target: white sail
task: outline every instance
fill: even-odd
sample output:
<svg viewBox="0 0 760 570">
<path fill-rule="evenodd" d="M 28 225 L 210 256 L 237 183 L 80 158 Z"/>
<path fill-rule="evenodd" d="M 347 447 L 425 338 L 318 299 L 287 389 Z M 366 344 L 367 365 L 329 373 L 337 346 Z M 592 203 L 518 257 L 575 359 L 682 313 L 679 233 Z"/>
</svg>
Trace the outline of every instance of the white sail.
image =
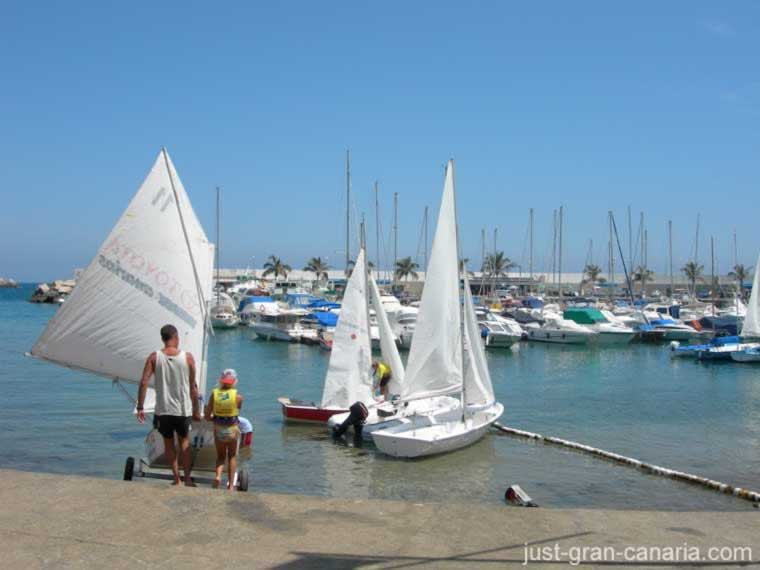
<svg viewBox="0 0 760 570">
<path fill-rule="evenodd" d="M 755 267 L 755 274 L 752 287 L 750 299 L 747 307 L 741 334 L 742 337 L 753 338 L 760 338 L 760 255 Z"/>
<path fill-rule="evenodd" d="M 389 388 L 391 394 L 400 394 L 403 385 L 405 373 L 395 340 L 395 336 L 392 331 L 386 312 L 381 301 L 380 294 L 377 284 L 371 273 L 369 277 L 371 296 L 371 301 L 376 313 L 379 331 L 381 352 L 383 360 L 390 366 L 392 373 L 392 378 Z"/>
<path fill-rule="evenodd" d="M 493 404 L 495 400 L 491 378 L 486 359 L 485 350 L 480 338 L 480 331 L 477 321 L 467 271 L 463 267 L 464 291 L 464 352 L 465 363 L 464 370 L 464 386 L 465 404 L 472 406 L 484 406 Z"/>
<path fill-rule="evenodd" d="M 339 408 L 347 408 L 356 401 L 369 402 L 373 400 L 371 369 L 371 349 L 367 297 L 367 271 L 363 247 L 359 253 L 351 276 L 348 281 L 342 302 L 340 314 L 333 337 L 332 349 L 322 397 L 322 407 Z"/>
<path fill-rule="evenodd" d="M 462 382 L 461 320 L 460 316 L 458 256 L 453 170 L 453 161 L 449 161 L 446 170 L 444 189 L 430 258 L 425 276 L 425 282 L 407 367 L 405 382 L 401 394 L 404 399 L 421 398 L 450 393 L 461 388 Z"/>
<path fill-rule="evenodd" d="M 161 346 L 159 331 L 164 324 L 174 324 L 180 333 L 180 347 L 194 354 L 200 370 L 199 386 L 204 389 L 206 312 L 205 299 L 210 298 L 212 282 L 213 246 L 208 240 L 193 210 L 188 197 L 166 151 L 162 150 L 142 185 L 91 262 L 78 279 L 76 287 L 67 300 L 58 310 L 32 349 L 33 356 L 114 379 L 135 383 L 139 383 L 146 357 Z"/>
</svg>

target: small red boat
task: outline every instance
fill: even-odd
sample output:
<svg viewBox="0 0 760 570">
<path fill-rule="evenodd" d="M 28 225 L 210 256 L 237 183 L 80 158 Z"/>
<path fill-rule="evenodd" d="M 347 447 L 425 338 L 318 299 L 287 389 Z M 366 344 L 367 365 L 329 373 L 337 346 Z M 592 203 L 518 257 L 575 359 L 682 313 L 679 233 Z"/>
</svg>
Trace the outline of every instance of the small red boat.
<svg viewBox="0 0 760 570">
<path fill-rule="evenodd" d="M 319 406 L 312 402 L 308 402 L 300 400 L 295 400 L 285 397 L 280 397 L 278 400 L 282 407 L 283 418 L 287 421 L 297 422 L 326 423 L 331 416 L 349 411 L 348 409 L 334 408 L 324 408 Z"/>
</svg>

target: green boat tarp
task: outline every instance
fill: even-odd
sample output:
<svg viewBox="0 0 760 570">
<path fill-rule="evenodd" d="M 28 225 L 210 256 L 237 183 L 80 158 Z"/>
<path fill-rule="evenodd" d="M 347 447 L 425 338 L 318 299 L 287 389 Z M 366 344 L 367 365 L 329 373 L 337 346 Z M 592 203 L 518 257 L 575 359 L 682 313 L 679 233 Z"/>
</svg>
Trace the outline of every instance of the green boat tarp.
<svg viewBox="0 0 760 570">
<path fill-rule="evenodd" d="M 578 324 L 585 325 L 589 325 L 601 322 L 606 322 L 606 319 L 598 309 L 585 307 L 581 308 L 569 308 L 565 310 L 563 314 L 565 319 L 573 321 Z"/>
</svg>

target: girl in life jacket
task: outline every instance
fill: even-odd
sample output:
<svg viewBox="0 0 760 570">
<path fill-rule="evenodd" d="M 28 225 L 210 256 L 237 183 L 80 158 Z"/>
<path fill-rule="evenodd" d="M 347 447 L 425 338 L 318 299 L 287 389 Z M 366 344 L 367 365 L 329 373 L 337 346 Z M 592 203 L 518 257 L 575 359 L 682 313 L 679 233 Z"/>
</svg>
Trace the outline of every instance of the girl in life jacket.
<svg viewBox="0 0 760 570">
<path fill-rule="evenodd" d="M 219 385 L 214 388 L 204 411 L 206 420 L 213 421 L 216 452 L 216 468 L 214 488 L 220 487 L 225 461 L 229 461 L 228 472 L 228 486 L 231 491 L 235 489 L 231 483 L 234 479 L 237 466 L 237 451 L 240 434 L 238 417 L 243 403 L 243 398 L 236 389 L 237 377 L 235 370 L 227 368 L 219 379 Z"/>
</svg>

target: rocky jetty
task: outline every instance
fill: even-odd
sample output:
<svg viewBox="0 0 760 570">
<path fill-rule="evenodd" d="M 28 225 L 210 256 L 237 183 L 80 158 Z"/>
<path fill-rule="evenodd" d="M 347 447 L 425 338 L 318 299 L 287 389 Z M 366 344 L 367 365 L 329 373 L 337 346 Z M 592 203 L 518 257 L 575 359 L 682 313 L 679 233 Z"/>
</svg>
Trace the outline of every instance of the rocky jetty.
<svg viewBox="0 0 760 570">
<path fill-rule="evenodd" d="M 62 303 L 71 292 L 76 284 L 74 280 L 57 280 L 50 283 L 42 283 L 38 285 L 30 299 L 32 303 Z"/>
<path fill-rule="evenodd" d="M 0 288 L 14 288 L 18 287 L 18 285 L 16 281 L 12 279 L 0 278 Z"/>
</svg>

